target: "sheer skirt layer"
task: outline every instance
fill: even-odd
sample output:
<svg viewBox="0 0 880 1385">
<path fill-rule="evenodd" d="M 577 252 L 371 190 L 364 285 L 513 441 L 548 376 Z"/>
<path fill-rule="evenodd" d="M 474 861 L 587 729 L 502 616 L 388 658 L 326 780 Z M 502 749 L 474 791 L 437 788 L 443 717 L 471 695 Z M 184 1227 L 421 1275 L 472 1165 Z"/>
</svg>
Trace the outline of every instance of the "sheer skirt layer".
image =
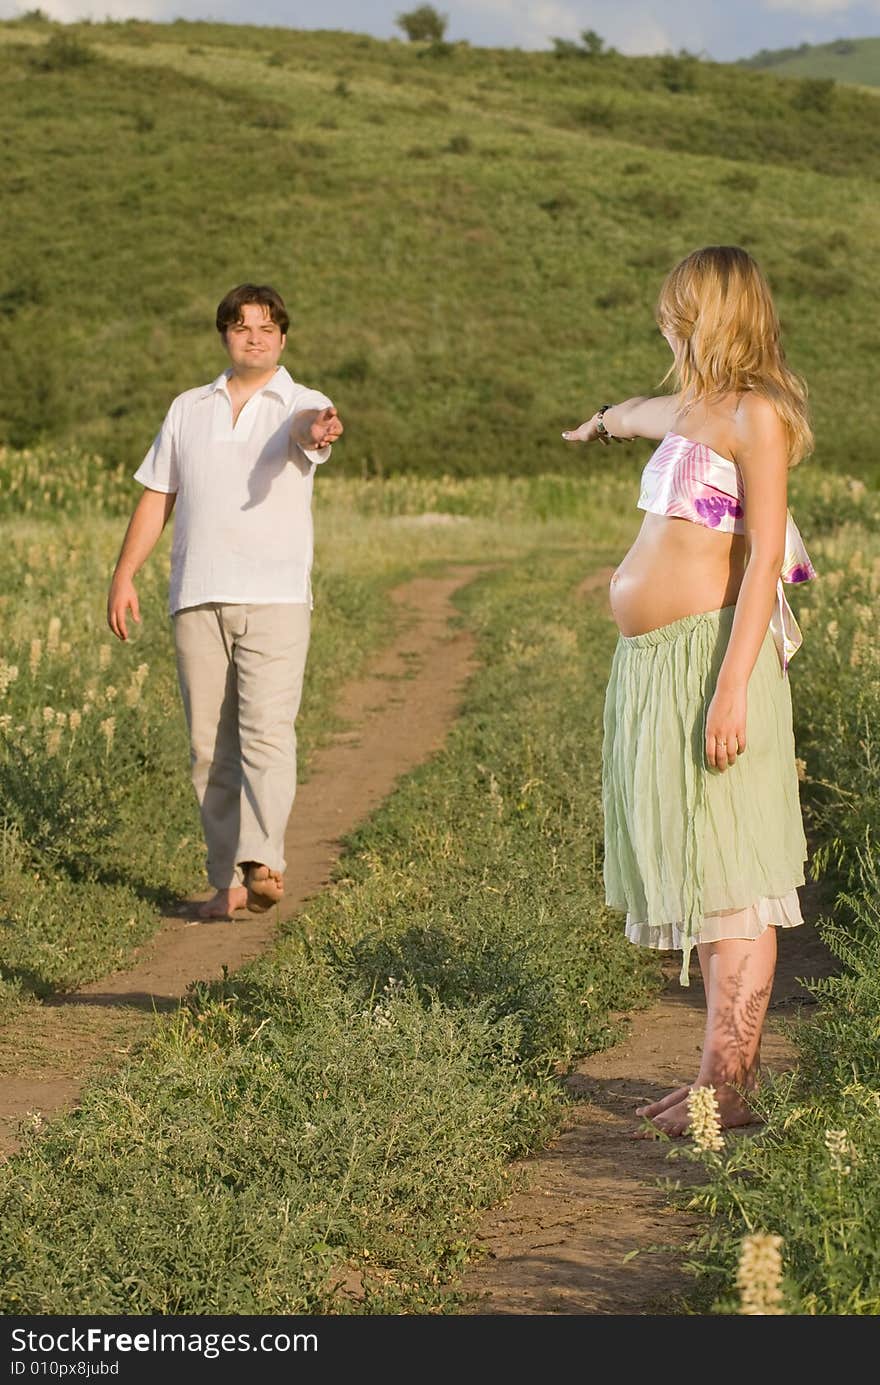
<svg viewBox="0 0 880 1385">
<path fill-rule="evenodd" d="M 604 704 L 603 801 L 605 820 L 605 881 L 607 904 L 627 915 L 627 936 L 640 945 L 683 950 L 682 982 L 687 985 L 689 952 L 695 943 L 721 937 L 758 937 L 768 926 L 791 927 L 802 921 L 795 891 L 803 883 L 806 852 L 798 792 L 789 686 L 769 630 L 748 683 L 748 748 L 723 774 L 705 761 L 705 721 L 730 633 L 735 608 L 689 616 L 643 635 L 619 637 Z"/>
<path fill-rule="evenodd" d="M 768 927 L 792 928 L 803 922 L 797 890 L 793 890 L 781 898 L 761 898 L 754 904 L 743 909 L 724 911 L 704 916 L 693 938 L 693 945 L 729 938 L 754 940 L 762 935 Z M 636 945 L 662 950 L 681 950 L 684 944 L 684 931 L 679 923 L 652 925 L 646 922 L 636 922 L 628 913 L 625 928 L 626 937 Z"/>
</svg>

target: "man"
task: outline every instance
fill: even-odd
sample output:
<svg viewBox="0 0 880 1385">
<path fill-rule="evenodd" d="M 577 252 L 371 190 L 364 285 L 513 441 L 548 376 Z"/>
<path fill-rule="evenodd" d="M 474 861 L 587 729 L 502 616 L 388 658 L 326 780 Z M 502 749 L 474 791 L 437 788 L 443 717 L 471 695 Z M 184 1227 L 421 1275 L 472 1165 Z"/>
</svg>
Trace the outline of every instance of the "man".
<svg viewBox="0 0 880 1385">
<path fill-rule="evenodd" d="M 127 616 L 141 620 L 134 578 L 154 547 L 177 501 L 171 568 L 170 601 L 180 686 L 190 734 L 192 775 L 207 846 L 207 870 L 215 895 L 197 909 L 201 919 L 225 918 L 241 907 L 263 913 L 283 894 L 284 835 L 296 788 L 296 723 L 310 631 L 312 543 L 311 498 L 315 465 L 326 461 L 344 427 L 328 397 L 295 382 L 280 363 L 290 319 L 280 297 L 272 287 L 244 284 L 230 291 L 219 304 L 215 323 L 232 365 L 210 384 L 178 395 L 135 477 L 145 488 L 129 523 L 108 595 L 108 624 L 120 640 L 128 640 Z"/>
</svg>

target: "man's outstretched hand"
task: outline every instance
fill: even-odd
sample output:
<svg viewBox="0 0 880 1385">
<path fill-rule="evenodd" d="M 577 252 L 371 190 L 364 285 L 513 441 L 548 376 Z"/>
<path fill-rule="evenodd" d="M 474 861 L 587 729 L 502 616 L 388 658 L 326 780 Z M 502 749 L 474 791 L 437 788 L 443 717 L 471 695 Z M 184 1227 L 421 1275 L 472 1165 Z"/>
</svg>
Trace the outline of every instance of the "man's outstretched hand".
<svg viewBox="0 0 880 1385">
<path fill-rule="evenodd" d="M 293 427 L 294 439 L 297 445 L 307 450 L 318 450 L 333 444 L 342 434 L 344 429 L 335 407 L 331 405 L 321 409 L 310 409 L 302 411 L 295 416 Z"/>
</svg>

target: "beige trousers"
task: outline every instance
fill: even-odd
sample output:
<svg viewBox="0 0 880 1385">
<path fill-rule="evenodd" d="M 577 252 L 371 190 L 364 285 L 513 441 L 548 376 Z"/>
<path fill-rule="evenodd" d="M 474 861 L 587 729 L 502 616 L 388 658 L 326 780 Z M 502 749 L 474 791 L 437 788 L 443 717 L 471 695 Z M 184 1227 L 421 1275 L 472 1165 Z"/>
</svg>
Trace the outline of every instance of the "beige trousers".
<svg viewBox="0 0 880 1385">
<path fill-rule="evenodd" d="M 310 630 L 310 610 L 307 604 L 208 604 L 180 610 L 173 618 L 178 675 L 190 735 L 192 779 L 199 805 L 207 851 L 207 874 L 213 888 L 224 889 L 243 882 L 242 862 L 257 862 L 284 871 L 284 836 L 296 789 L 296 750 L 295 721 L 300 703 Z"/>
</svg>

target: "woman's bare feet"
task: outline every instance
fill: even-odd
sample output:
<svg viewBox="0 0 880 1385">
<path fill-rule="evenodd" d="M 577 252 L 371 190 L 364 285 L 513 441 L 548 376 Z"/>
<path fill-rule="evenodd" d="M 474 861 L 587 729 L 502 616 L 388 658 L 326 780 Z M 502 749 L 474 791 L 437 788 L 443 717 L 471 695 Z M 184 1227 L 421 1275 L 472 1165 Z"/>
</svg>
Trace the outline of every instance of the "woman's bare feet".
<svg viewBox="0 0 880 1385">
<path fill-rule="evenodd" d="M 739 1127 L 758 1122 L 760 1118 L 740 1091 L 726 1083 L 715 1090 L 715 1097 L 719 1110 L 721 1127 L 725 1129 Z M 650 1127 L 633 1132 L 633 1138 L 652 1139 L 664 1134 L 672 1139 L 688 1133 L 690 1117 L 686 1094 L 684 1099 L 663 1109 L 650 1120 Z"/>
<path fill-rule="evenodd" d="M 195 911 L 198 919 L 205 921 L 230 918 L 234 910 L 245 907 L 247 903 L 247 889 L 243 886 L 233 886 L 228 888 L 218 890 L 212 898 L 197 905 Z"/>
<path fill-rule="evenodd" d="M 691 1089 L 690 1085 L 685 1085 L 673 1090 L 663 1098 L 653 1103 L 636 1108 L 636 1115 L 651 1119 L 665 1110 L 686 1100 L 688 1094 Z"/>
<path fill-rule="evenodd" d="M 247 908 L 252 912 L 265 912 L 276 904 L 282 898 L 284 890 L 284 881 L 281 873 L 259 863 L 251 863 L 245 870 L 246 900 Z"/>
</svg>

